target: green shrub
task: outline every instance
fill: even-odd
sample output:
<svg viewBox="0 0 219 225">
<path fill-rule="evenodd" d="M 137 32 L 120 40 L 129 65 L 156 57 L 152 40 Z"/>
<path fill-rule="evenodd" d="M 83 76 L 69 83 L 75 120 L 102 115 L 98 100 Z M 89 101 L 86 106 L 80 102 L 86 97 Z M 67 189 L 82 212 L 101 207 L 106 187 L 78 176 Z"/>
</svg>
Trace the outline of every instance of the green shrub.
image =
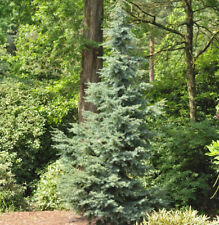
<svg viewBox="0 0 219 225">
<path fill-rule="evenodd" d="M 208 153 L 206 153 L 206 155 L 214 157 L 214 163 L 218 165 L 219 165 L 219 140 L 215 141 L 213 141 L 211 145 L 207 146 L 207 148 L 208 148 L 210 152 Z M 219 168 L 218 169 L 219 171 Z"/>
<path fill-rule="evenodd" d="M 57 161 L 49 165 L 46 169 L 45 173 L 42 174 L 38 183 L 37 182 L 37 187 L 32 199 L 36 206 L 42 210 L 46 210 L 57 209 L 63 208 L 63 203 L 61 199 L 60 195 L 57 189 L 58 179 L 59 178 L 64 174 L 64 170 L 62 165 L 61 160 L 57 160 Z"/>
<path fill-rule="evenodd" d="M 6 59 L 7 51 L 5 45 L 0 45 L 0 78 L 1 78 L 5 75 L 8 70 L 8 66 L 9 66 L 7 62 L 6 63 Z"/>
<path fill-rule="evenodd" d="M 19 163 L 18 159 L 16 162 L 16 155 L 15 153 L 9 154 L 8 152 L 4 151 L 0 151 L 0 212 L 3 212 L 9 210 L 15 210 L 22 206 L 24 202 L 23 196 L 24 190 L 25 190 L 23 186 L 17 184 L 14 174 L 12 172 L 12 167 L 14 163 L 14 162 Z"/>
<path fill-rule="evenodd" d="M 207 121 L 192 123 L 177 124 L 177 122 L 170 122 L 164 126 L 164 130 L 154 140 L 151 144 L 152 146 L 152 163 L 156 171 L 152 176 L 151 180 L 148 181 L 149 185 L 153 182 L 161 188 L 161 190 L 165 192 L 166 199 L 170 202 L 170 207 L 182 207 L 190 204 L 193 208 L 198 209 L 206 210 L 214 204 L 209 200 L 211 193 L 211 186 L 217 176 L 213 169 L 209 158 L 204 155 L 207 151 L 206 146 L 218 137 L 215 125 L 211 121 Z"/>
<path fill-rule="evenodd" d="M 57 0 L 51 2 L 47 1 L 35 0 L 33 4 L 37 10 L 32 17 L 34 23 L 22 25 L 19 26 L 16 42 L 16 54 L 14 57 L 10 57 L 11 67 L 11 72 L 19 77 L 34 78 L 41 80 L 46 79 L 44 80 L 56 79 L 63 75 L 63 76 L 68 77 L 80 73 L 80 60 L 81 56 L 80 52 L 81 38 L 81 26 L 83 1 L 81 0 Z"/>
<path fill-rule="evenodd" d="M 63 79 L 56 83 L 55 82 L 43 88 L 38 86 L 38 84 L 30 80 L 21 82 L 16 79 L 3 78 L 0 82 L 0 151 L 6 151 L 10 153 L 15 152 L 17 159 L 21 159 L 18 164 L 12 167 L 12 171 L 15 175 L 16 179 L 19 183 L 27 183 L 27 189 L 26 194 L 30 194 L 32 190 L 32 185 L 38 177 L 38 172 L 42 170 L 47 165 L 49 161 L 57 159 L 56 151 L 52 146 L 51 134 L 52 126 L 56 126 L 65 130 L 67 126 L 63 124 L 75 120 L 76 108 L 75 97 L 66 94 L 67 92 L 72 93 L 68 88 L 72 83 L 67 79 Z"/>
<path fill-rule="evenodd" d="M 213 141 L 211 145 L 207 146 L 210 152 L 208 153 L 206 153 L 206 155 L 214 157 L 214 162 L 217 166 L 217 172 L 219 172 L 219 140 L 215 141 Z M 213 198 L 215 196 L 219 189 L 219 185 L 218 185 L 215 192 L 212 197 Z M 219 179 L 219 174 L 214 185 L 213 184 L 214 188 L 217 184 Z"/>
<path fill-rule="evenodd" d="M 50 157 L 51 151 L 49 151 L 50 138 L 46 128 L 46 119 L 38 110 L 40 107 L 41 103 L 38 97 L 33 94 L 32 90 L 20 82 L 18 82 L 14 79 L 3 79 L 0 84 L 0 151 L 5 151 L 11 153 L 16 153 L 16 158 L 13 160 L 20 159 L 19 163 L 15 163 L 11 170 L 16 175 L 16 180 L 20 183 L 28 183 L 36 178 L 36 169 L 42 168 Z"/>
<path fill-rule="evenodd" d="M 138 223 L 135 225 L 215 225 L 219 224 L 219 217 L 215 220 L 214 221 L 210 221 L 208 217 L 204 215 L 198 215 L 197 211 L 193 210 L 190 208 L 191 209 L 183 210 L 174 210 L 168 211 L 164 209 L 157 212 L 153 212 L 153 213 L 147 215 L 148 220 L 146 222 L 146 220 L 142 223 Z"/>
</svg>

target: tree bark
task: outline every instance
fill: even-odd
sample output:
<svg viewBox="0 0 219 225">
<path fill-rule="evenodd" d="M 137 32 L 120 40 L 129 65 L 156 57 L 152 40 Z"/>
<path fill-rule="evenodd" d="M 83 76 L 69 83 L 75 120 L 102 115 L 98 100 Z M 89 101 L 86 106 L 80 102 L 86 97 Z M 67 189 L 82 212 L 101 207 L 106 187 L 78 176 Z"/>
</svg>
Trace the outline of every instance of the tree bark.
<svg viewBox="0 0 219 225">
<path fill-rule="evenodd" d="M 193 50 L 193 27 L 194 23 L 193 19 L 192 0 L 185 0 L 186 21 L 186 24 L 187 32 L 185 36 L 185 50 L 186 56 L 187 76 L 187 86 L 189 98 L 190 114 L 190 120 L 192 121 L 196 121 L 196 95 L 195 73 L 195 68 Z"/>
<path fill-rule="evenodd" d="M 150 41 L 149 39 L 150 51 L 149 66 L 149 81 L 150 83 L 154 81 L 154 38 L 152 32 L 150 32 Z"/>
<path fill-rule="evenodd" d="M 89 82 L 97 82 L 100 80 L 99 77 L 98 72 L 102 67 L 103 63 L 102 61 L 103 49 L 101 46 L 97 47 L 92 42 L 101 43 L 103 39 L 103 34 L 101 26 L 103 17 L 103 0 L 86 0 L 84 10 L 84 36 L 88 42 L 85 47 L 82 51 L 82 71 L 80 75 L 80 85 L 79 94 L 78 109 L 79 123 L 83 121 L 83 111 L 89 111 L 96 112 L 95 106 L 91 103 L 85 101 L 86 93 L 87 86 Z"/>
</svg>

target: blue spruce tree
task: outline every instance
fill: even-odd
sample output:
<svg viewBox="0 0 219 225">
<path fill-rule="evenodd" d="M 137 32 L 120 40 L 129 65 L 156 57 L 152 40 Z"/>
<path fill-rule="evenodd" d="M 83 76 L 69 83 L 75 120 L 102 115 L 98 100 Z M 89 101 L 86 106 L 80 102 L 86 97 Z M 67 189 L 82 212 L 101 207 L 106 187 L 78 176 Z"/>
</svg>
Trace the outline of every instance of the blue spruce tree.
<svg viewBox="0 0 219 225">
<path fill-rule="evenodd" d="M 86 122 L 79 124 L 74 124 L 70 132 L 74 135 L 71 139 L 63 134 L 57 135 L 55 139 L 61 142 L 56 146 L 61 149 L 69 171 L 61 183 L 61 187 L 63 195 L 73 208 L 87 217 L 91 220 L 96 219 L 96 224 L 124 225 L 133 224 L 137 221 L 141 220 L 145 211 L 150 210 L 150 204 L 145 190 L 138 178 L 145 175 L 146 170 L 144 162 L 149 158 L 148 141 L 150 133 L 146 125 L 145 120 L 148 108 L 146 100 L 143 98 L 143 94 L 148 85 L 138 81 L 142 80 L 142 75 L 138 70 L 139 59 L 130 55 L 133 51 L 134 35 L 130 32 L 130 27 L 127 23 L 126 15 L 119 0 L 112 12 L 112 21 L 106 32 L 109 41 L 105 44 L 110 50 L 110 55 L 105 58 L 106 66 L 101 72 L 101 82 L 90 84 L 87 93 L 87 101 L 91 102 L 97 107 L 98 113 L 86 111 L 83 115 Z"/>
</svg>

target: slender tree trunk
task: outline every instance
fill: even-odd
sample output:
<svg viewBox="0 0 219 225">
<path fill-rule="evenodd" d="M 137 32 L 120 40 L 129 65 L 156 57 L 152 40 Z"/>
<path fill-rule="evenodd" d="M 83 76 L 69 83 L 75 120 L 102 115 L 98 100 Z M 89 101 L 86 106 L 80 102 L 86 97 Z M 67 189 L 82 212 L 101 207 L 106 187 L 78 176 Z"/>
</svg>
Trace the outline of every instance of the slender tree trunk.
<svg viewBox="0 0 219 225">
<path fill-rule="evenodd" d="M 153 82 L 154 80 L 154 38 L 152 32 L 150 32 L 150 41 L 149 39 L 150 51 L 149 66 L 149 82 Z"/>
<path fill-rule="evenodd" d="M 193 27 L 194 23 L 193 19 L 192 0 L 185 0 L 186 19 L 187 33 L 185 37 L 185 43 L 186 60 L 187 70 L 187 86 L 189 98 L 190 114 L 190 120 L 192 121 L 196 121 L 196 99 L 195 101 L 196 96 L 196 92 L 195 75 L 194 54 L 193 56 Z"/>
<path fill-rule="evenodd" d="M 93 43 L 88 43 L 82 51 L 82 71 L 80 77 L 80 83 L 79 96 L 78 109 L 79 123 L 83 122 L 83 118 L 82 113 L 87 110 L 91 111 L 96 112 L 96 109 L 94 105 L 90 103 L 85 101 L 86 93 L 86 89 L 89 82 L 98 82 L 99 80 L 98 72 L 102 67 L 102 59 L 100 58 L 103 54 L 103 50 L 102 47 L 95 47 Z M 103 39 L 103 34 L 101 26 L 103 17 L 103 0 L 85 0 L 84 17 L 84 37 L 89 41 L 98 42 L 96 43 L 101 43 Z"/>
</svg>

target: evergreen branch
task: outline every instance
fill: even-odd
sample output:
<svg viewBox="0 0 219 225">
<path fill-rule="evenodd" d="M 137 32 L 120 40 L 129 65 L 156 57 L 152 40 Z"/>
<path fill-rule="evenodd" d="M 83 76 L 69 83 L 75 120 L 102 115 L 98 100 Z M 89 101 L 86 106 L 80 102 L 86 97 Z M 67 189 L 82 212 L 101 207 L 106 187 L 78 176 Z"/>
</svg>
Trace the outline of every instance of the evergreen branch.
<svg viewBox="0 0 219 225">
<path fill-rule="evenodd" d="M 219 30 L 216 32 L 215 32 L 206 45 L 203 49 L 199 51 L 199 52 L 194 58 L 195 60 L 208 49 L 215 38 L 218 33 L 219 35 Z"/>
</svg>

